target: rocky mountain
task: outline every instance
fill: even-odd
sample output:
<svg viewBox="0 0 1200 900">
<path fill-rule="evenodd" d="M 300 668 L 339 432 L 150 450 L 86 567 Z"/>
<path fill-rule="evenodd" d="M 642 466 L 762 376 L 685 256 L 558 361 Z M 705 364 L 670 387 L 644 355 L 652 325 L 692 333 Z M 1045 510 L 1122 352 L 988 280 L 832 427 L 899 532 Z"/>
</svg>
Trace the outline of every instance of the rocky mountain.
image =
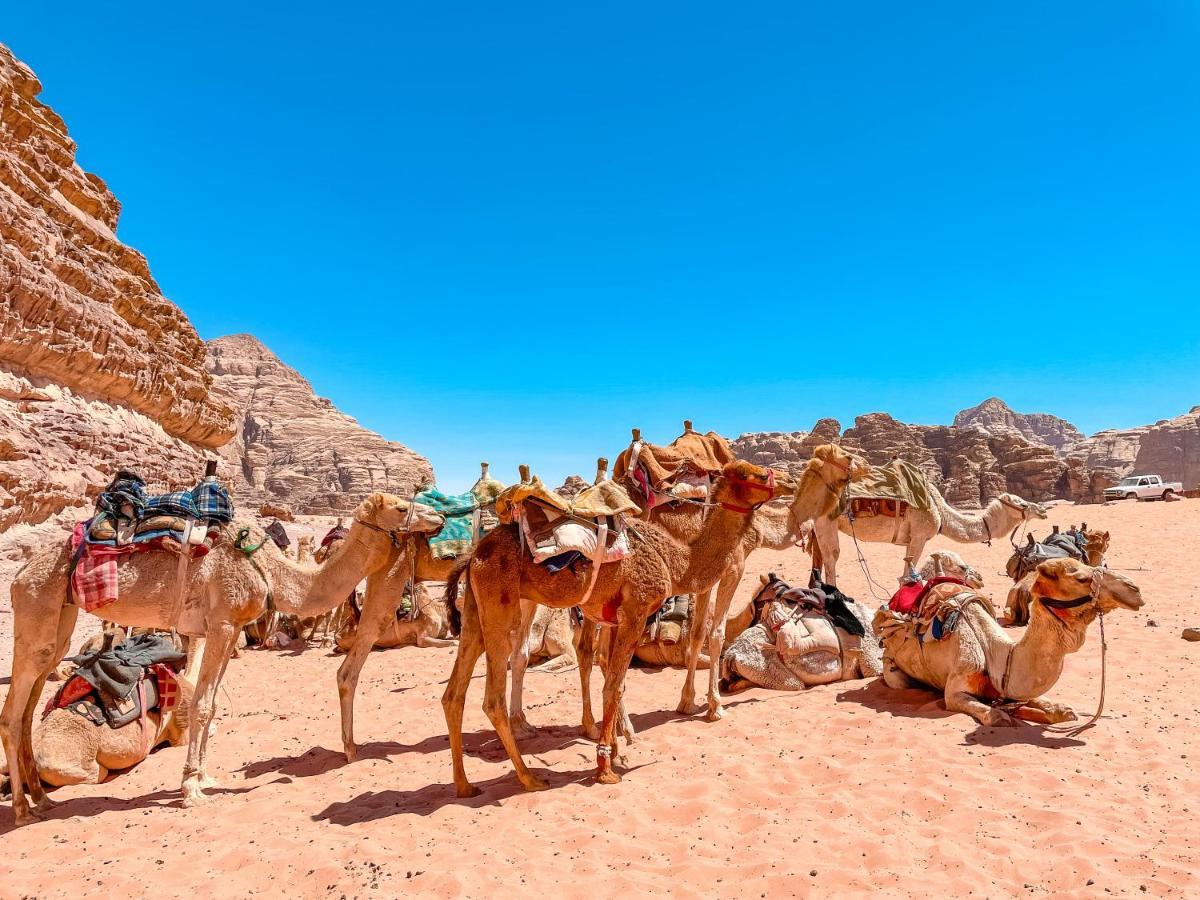
<svg viewBox="0 0 1200 900">
<path fill-rule="evenodd" d="M 230 463 L 222 477 L 233 482 L 236 503 L 245 510 L 278 498 L 300 513 L 347 512 L 370 490 L 385 486 L 404 490 L 431 473 L 427 460 L 370 432 L 315 396 L 306 382 L 251 338 L 224 338 L 207 348 L 184 313 L 163 296 L 144 257 L 115 236 L 121 206 L 100 178 L 80 169 L 64 121 L 37 98 L 42 87 L 32 72 L 0 44 L 0 342 L 0 532 L 76 519 L 119 466 L 134 468 L 160 491 L 193 484 L 203 471 L 205 457 L 217 451 Z"/>
<path fill-rule="evenodd" d="M 960 428 L 972 427 L 994 436 L 1016 433 L 1035 443 L 1046 444 L 1062 455 L 1085 437 L 1073 424 L 1059 417 L 1043 413 L 1027 414 L 1016 413 L 1001 400 L 993 397 L 974 407 L 961 411 L 955 416 L 953 424 Z"/>
<path fill-rule="evenodd" d="M 213 380 L 213 394 L 236 410 L 238 429 L 233 439 L 219 450 L 240 501 L 257 505 L 266 502 L 284 504 L 301 514 L 332 515 L 349 513 L 367 493 L 383 490 L 406 494 L 433 480 L 433 470 L 427 459 L 362 427 L 352 418 L 336 409 L 329 400 L 316 396 L 309 382 L 281 361 L 256 338 L 242 334 L 217 339 L 207 344 L 206 368 Z"/>
</svg>

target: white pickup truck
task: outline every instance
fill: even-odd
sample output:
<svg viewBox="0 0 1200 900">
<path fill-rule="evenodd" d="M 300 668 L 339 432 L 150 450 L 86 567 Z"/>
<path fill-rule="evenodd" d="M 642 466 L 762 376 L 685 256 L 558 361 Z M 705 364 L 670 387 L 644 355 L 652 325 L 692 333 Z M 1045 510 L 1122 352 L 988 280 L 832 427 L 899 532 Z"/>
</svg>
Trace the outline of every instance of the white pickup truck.
<svg viewBox="0 0 1200 900">
<path fill-rule="evenodd" d="M 1133 499 L 1144 500 L 1165 499 L 1168 495 L 1182 492 L 1182 485 L 1178 482 L 1164 482 L 1159 475 L 1131 475 L 1120 481 L 1116 486 L 1106 489 L 1104 493 L 1105 500 Z"/>
</svg>

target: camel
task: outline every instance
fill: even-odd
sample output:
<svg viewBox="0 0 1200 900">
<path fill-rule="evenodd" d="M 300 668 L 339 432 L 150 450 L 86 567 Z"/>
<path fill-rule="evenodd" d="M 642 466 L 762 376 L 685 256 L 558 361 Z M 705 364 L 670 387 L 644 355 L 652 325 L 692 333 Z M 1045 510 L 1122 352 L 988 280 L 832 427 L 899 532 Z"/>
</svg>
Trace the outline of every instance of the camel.
<svg viewBox="0 0 1200 900">
<path fill-rule="evenodd" d="M 314 553 L 313 551 L 314 541 L 312 534 L 304 534 L 298 539 L 296 553 L 296 558 L 298 562 L 305 563 L 313 561 Z"/>
<path fill-rule="evenodd" d="M 756 548 L 785 549 L 800 542 L 805 522 L 830 516 L 837 510 L 846 485 L 868 473 L 865 462 L 836 445 L 826 444 L 816 447 L 801 476 L 791 503 L 781 507 L 772 505 L 759 508 L 741 544 L 730 557 L 729 564 L 715 587 L 717 598 L 709 619 L 712 590 L 697 594 L 692 612 L 694 621 L 708 622 L 708 628 L 693 629 L 688 650 L 688 668 L 677 709 L 681 714 L 691 714 L 695 704 L 694 681 L 704 637 L 708 637 L 709 677 L 706 720 L 717 722 L 724 714 L 719 685 L 719 668 L 710 661 L 721 659 L 730 607 L 745 570 L 746 559 Z M 696 507 L 684 502 L 677 511 L 665 506 L 657 519 L 667 528 L 696 528 Z"/>
<path fill-rule="evenodd" d="M 752 510 L 770 496 L 775 477 L 766 469 L 744 462 L 728 462 L 713 488 L 714 507 L 693 539 L 682 541 L 657 523 L 641 522 L 629 526 L 631 550 L 626 558 L 602 565 L 594 574 L 589 566 L 552 572 L 534 562 L 524 548 L 518 524 L 494 528 L 476 547 L 468 565 L 460 645 L 443 699 L 451 747 L 454 779 L 458 797 L 471 797 L 479 792 L 466 777 L 463 756 L 462 720 L 466 694 L 478 656 L 486 653 L 487 663 L 484 708 L 513 765 L 520 784 L 527 790 L 544 789 L 547 782 L 532 773 L 522 758 L 505 703 L 508 664 L 525 607 L 536 602 L 556 609 L 579 605 L 587 621 L 614 626 L 615 634 L 605 667 L 604 706 L 597 750 L 597 781 L 612 785 L 622 780 L 613 767 L 617 713 L 625 675 L 647 618 L 668 595 L 706 590 L 720 578 L 751 527 Z M 581 642 L 580 669 L 585 698 L 592 664 L 591 647 Z"/>
<path fill-rule="evenodd" d="M 32 734 L 33 757 L 42 784 L 57 787 L 76 784 L 97 784 L 103 782 L 111 771 L 129 769 L 144 760 L 153 749 L 163 744 L 178 746 L 185 742 L 201 654 L 202 639 L 194 639 L 189 647 L 187 666 L 177 677 L 179 693 L 175 706 L 164 715 L 157 709 L 147 712 L 147 733 L 135 722 L 116 729 L 103 725 L 98 725 L 66 708 L 53 709 L 35 724 Z M 99 645 L 89 639 L 80 652 L 89 652 L 89 645 L 99 649 Z"/>
<path fill-rule="evenodd" d="M 868 610 L 846 597 L 845 607 L 858 621 L 865 636 L 849 632 L 818 612 L 799 609 L 788 599 L 788 585 L 772 576 L 760 576 L 760 589 L 750 604 L 754 611 L 754 623 L 725 649 L 721 659 L 722 676 L 729 682 L 727 692 L 732 694 L 755 686 L 778 690 L 803 690 L 809 687 L 854 679 L 878 676 L 882 672 L 881 651 L 872 630 Z M 779 647 L 779 632 L 788 625 L 796 631 L 794 645 Z"/>
<path fill-rule="evenodd" d="M 966 563 L 959 554 L 948 550 L 940 550 L 931 552 L 918 573 L 921 581 L 928 581 L 936 577 L 952 577 L 960 580 L 969 587 L 978 590 L 983 588 L 984 584 L 982 577 L 977 570 Z"/>
<path fill-rule="evenodd" d="M 1041 699 L 1061 676 L 1065 655 L 1078 651 L 1084 644 L 1088 627 L 1099 615 L 1121 609 L 1138 610 L 1145 604 L 1131 579 L 1103 567 L 1093 567 L 1068 557 L 1040 563 L 1033 583 L 1030 625 L 1019 640 L 1012 640 L 990 613 L 967 594 L 961 603 L 958 627 L 940 640 L 918 640 L 911 624 L 884 608 L 876 613 L 875 625 L 884 643 L 884 681 L 895 690 L 927 685 L 944 691 L 946 709 L 968 714 L 985 726 L 1014 726 L 1014 716 L 991 703 L 998 701 L 1018 701 L 1018 716 L 1046 723 L 1069 721 L 1076 717 L 1070 708 Z"/>
<path fill-rule="evenodd" d="M 432 598 L 423 583 L 419 582 L 414 589 L 413 601 L 416 607 L 416 615 L 411 618 L 394 615 L 390 623 L 386 623 L 383 632 L 374 639 L 373 648 L 379 650 L 407 646 L 426 648 L 455 646 L 457 642 L 446 637 L 450 630 L 450 617 L 445 600 Z M 339 650 L 347 653 L 356 641 L 359 614 L 352 605 L 347 604 L 352 611 L 337 635 L 336 644 Z"/>
<path fill-rule="evenodd" d="M 1021 626 L 1029 622 L 1033 585 L 1037 578 L 1036 570 L 1027 573 L 1015 583 L 1009 591 L 1003 615 L 1003 623 L 1007 626 Z M 1086 561 L 1088 565 L 1095 566 L 1102 565 L 1110 543 L 1110 533 L 1106 531 L 1089 531 L 1085 527 L 1084 534 L 1086 538 Z"/>
<path fill-rule="evenodd" d="M 900 578 L 907 577 L 921 556 L 928 541 L 940 533 L 960 543 L 980 543 L 1007 536 L 1020 525 L 1033 519 L 1047 519 L 1045 507 L 1005 492 L 988 504 L 980 514 L 962 512 L 949 505 L 933 485 L 929 483 L 928 490 L 932 503 L 931 509 L 909 508 L 899 521 L 891 516 L 858 517 L 852 524 L 846 514 L 828 515 L 814 519 L 814 538 L 821 557 L 825 583 L 836 585 L 836 570 L 840 549 L 838 531 L 852 536 L 859 542 L 893 543 L 905 546 L 904 569 Z"/>
<path fill-rule="evenodd" d="M 557 673 L 569 671 L 577 666 L 576 635 L 577 629 L 572 619 L 573 612 L 568 609 L 555 609 L 538 605 L 525 646 L 532 671 Z"/>
<path fill-rule="evenodd" d="M 697 624 L 693 615 L 695 604 L 694 599 L 689 598 L 690 604 L 687 617 L 680 625 L 679 639 L 672 643 L 667 643 L 660 640 L 648 641 L 639 644 L 635 651 L 635 658 L 648 665 L 662 667 L 686 668 L 688 664 L 688 655 L 691 642 L 696 639 L 694 632 L 697 627 L 704 629 L 707 623 Z M 697 668 L 706 670 L 711 663 L 705 648 L 698 655 Z"/>
<path fill-rule="evenodd" d="M 120 625 L 175 629 L 182 634 L 206 639 L 196 685 L 194 714 L 189 722 L 188 753 L 182 779 L 183 804 L 191 807 L 207 799 L 203 789 L 212 785 L 205 769 L 208 728 L 214 713 L 217 690 L 241 628 L 259 617 L 270 602 L 284 615 L 311 616 L 335 606 L 362 577 L 381 578 L 397 555 L 397 547 L 406 531 L 433 531 L 441 526 L 443 518 L 432 510 L 388 494 L 373 494 L 359 506 L 347 541 L 324 567 L 303 565 L 287 560 L 257 525 L 227 525 L 211 551 L 188 567 L 181 597 L 176 555 L 157 551 L 133 553 L 118 562 L 120 598 L 102 608 L 104 618 Z M 32 754 L 31 727 L 37 701 L 47 677 L 65 651 L 80 610 L 66 601 L 71 558 L 67 541 L 55 537 L 18 571 L 11 588 L 14 623 L 14 651 L 10 689 L 0 716 L 0 735 L 11 768 L 14 817 L 23 825 L 33 817 L 24 793 L 27 785 L 37 813 L 51 806 L 38 778 Z"/>
</svg>

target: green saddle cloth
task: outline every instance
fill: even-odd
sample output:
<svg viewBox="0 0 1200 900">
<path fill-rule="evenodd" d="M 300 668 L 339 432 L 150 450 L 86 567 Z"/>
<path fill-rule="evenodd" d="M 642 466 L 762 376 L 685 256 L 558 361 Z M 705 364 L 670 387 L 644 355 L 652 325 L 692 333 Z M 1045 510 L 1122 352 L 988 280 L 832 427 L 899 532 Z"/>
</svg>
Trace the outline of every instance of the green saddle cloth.
<svg viewBox="0 0 1200 900">
<path fill-rule="evenodd" d="M 474 493 L 468 492 L 458 495 L 447 495 L 434 488 L 416 494 L 415 501 L 433 508 L 445 517 L 445 524 L 439 533 L 429 538 L 431 554 L 437 559 L 455 557 L 469 552 L 473 543 L 474 512 L 479 508 L 479 501 Z"/>
</svg>

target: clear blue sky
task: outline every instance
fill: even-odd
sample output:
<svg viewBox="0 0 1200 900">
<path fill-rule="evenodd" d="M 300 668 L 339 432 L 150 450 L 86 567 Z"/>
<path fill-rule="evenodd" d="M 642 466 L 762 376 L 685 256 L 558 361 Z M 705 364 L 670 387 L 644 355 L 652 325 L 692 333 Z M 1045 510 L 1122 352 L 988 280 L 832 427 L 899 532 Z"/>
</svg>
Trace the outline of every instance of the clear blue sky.
<svg viewBox="0 0 1200 900">
<path fill-rule="evenodd" d="M 5 10 L 0 37 L 42 77 L 45 99 L 68 121 L 84 167 L 104 177 L 125 205 L 119 235 L 146 254 L 166 294 L 186 311 L 204 337 L 251 331 L 359 421 L 430 456 L 446 488 L 466 487 L 484 456 L 507 481 L 525 460 L 550 481 L 618 451 L 636 424 L 654 441 L 673 438 L 684 416 L 722 432 L 808 429 L 816 418 L 885 410 L 908 422 L 948 422 L 957 410 L 997 394 L 1019 410 L 1060 413 L 1087 431 L 1152 422 L 1200 404 L 1200 13 L 1192 2 L 1011 4 L 1007 3 L 341 4 L 91 4 L 50 11 L 29 3 Z"/>
</svg>

